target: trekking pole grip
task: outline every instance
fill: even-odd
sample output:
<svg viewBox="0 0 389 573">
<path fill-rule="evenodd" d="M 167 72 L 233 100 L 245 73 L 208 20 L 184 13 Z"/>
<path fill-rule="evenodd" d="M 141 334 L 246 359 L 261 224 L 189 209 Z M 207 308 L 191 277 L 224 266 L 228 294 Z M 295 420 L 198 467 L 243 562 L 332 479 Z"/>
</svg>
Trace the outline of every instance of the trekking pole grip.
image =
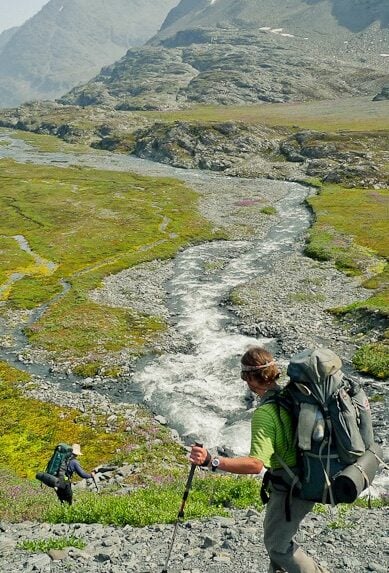
<svg viewBox="0 0 389 573">
<path fill-rule="evenodd" d="M 193 463 L 192 463 L 188 478 L 188 479 L 185 490 L 186 497 L 187 497 L 191 484 L 193 477 L 197 464 Z M 203 444 L 198 442 L 195 442 L 195 446 L 203 448 Z"/>
</svg>

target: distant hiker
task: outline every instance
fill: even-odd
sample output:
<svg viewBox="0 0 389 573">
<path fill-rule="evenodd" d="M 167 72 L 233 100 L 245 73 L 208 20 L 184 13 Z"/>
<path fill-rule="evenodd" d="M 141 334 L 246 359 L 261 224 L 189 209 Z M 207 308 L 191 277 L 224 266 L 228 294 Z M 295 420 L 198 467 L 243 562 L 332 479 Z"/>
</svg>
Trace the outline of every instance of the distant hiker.
<svg viewBox="0 0 389 573">
<path fill-rule="evenodd" d="M 94 478 L 96 472 L 92 471 L 89 473 L 84 470 L 77 459 L 77 457 L 82 455 L 80 444 L 72 444 L 72 453 L 68 462 L 63 476 L 59 478 L 59 483 L 55 489 L 57 496 L 61 503 L 67 502 L 71 506 L 73 499 L 73 495 L 71 481 L 73 474 L 76 473 L 80 478 L 87 479 Z"/>
<path fill-rule="evenodd" d="M 272 474 L 289 477 L 276 456 L 280 456 L 290 468 L 295 468 L 297 463 L 297 452 L 294 442 L 294 431 L 291 413 L 274 402 L 261 405 L 254 412 L 251 424 L 251 448 L 249 456 L 230 458 L 213 458 L 205 448 L 192 446 L 190 461 L 198 465 L 210 467 L 214 471 L 219 470 L 240 474 L 258 474 L 265 468 L 271 468 Z M 290 501 L 291 513 L 289 522 L 285 511 L 285 507 L 290 491 L 282 484 L 269 483 L 270 498 L 267 504 L 266 514 L 264 522 L 264 543 L 270 558 L 269 573 L 287 571 L 291 573 L 328 573 L 326 569 L 318 564 L 295 543 L 294 537 L 303 518 L 313 509 L 314 502 L 292 497 Z M 251 347 L 241 358 L 241 377 L 247 384 L 250 390 L 262 398 L 265 394 L 279 392 L 281 387 L 277 384 L 280 374 L 280 370 L 272 355 L 266 350 L 260 347 Z"/>
<path fill-rule="evenodd" d="M 92 478 L 98 491 L 98 488 L 95 479 L 95 471 L 88 473 L 83 470 L 76 457 L 82 455 L 80 445 L 78 444 L 69 445 L 65 443 L 60 443 L 55 448 L 49 460 L 45 471 L 36 473 L 36 479 L 50 488 L 54 488 L 61 503 L 66 502 L 71 506 L 73 496 L 72 494 L 71 479 L 74 473 L 84 479 Z"/>
</svg>

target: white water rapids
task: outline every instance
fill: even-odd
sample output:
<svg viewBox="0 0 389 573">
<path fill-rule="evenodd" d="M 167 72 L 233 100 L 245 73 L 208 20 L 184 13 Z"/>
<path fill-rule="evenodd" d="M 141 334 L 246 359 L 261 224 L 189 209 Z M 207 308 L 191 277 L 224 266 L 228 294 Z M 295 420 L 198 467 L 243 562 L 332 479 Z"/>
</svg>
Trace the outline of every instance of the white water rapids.
<svg viewBox="0 0 389 573">
<path fill-rule="evenodd" d="M 193 351 L 183 354 L 164 354 L 135 374 L 134 380 L 141 390 L 146 403 L 159 413 L 164 415 L 170 424 L 177 429 L 181 436 L 202 441 L 209 447 L 224 446 L 238 453 L 246 453 L 250 442 L 250 423 L 251 413 L 247 409 L 247 387 L 240 379 L 240 356 L 250 344 L 272 344 L 271 340 L 251 338 L 231 331 L 227 312 L 219 305 L 232 288 L 264 273 L 272 273 L 272 259 L 281 256 L 287 257 L 300 233 L 309 226 L 309 213 L 302 203 L 307 191 L 297 184 L 290 184 L 290 193 L 277 204 L 283 220 L 270 231 L 263 241 L 247 242 L 218 241 L 187 249 L 176 257 L 175 274 L 169 285 L 171 307 L 176 316 L 176 327 L 191 343 Z M 208 275 L 203 272 L 206 262 L 223 258 L 226 263 L 219 272 Z M 266 301 L 262 302 L 266 315 Z"/>
</svg>

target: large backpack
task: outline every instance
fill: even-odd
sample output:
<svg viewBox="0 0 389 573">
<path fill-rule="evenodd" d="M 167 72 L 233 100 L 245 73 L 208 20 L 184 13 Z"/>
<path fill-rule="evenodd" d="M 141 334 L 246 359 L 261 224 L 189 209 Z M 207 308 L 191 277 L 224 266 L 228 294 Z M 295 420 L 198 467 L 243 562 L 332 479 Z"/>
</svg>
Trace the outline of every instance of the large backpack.
<svg viewBox="0 0 389 573">
<path fill-rule="evenodd" d="M 72 446 L 64 443 L 61 443 L 56 446 L 44 472 L 40 472 L 35 475 L 37 479 L 50 487 L 58 487 L 59 483 L 65 476 L 68 465 L 73 454 Z"/>
<path fill-rule="evenodd" d="M 59 478 L 64 476 L 69 462 L 73 454 L 72 446 L 68 445 L 64 443 L 61 443 L 56 446 L 52 455 L 47 465 L 46 469 L 46 473 Z"/>
<path fill-rule="evenodd" d="M 291 415 L 295 433 L 295 444 L 297 451 L 297 468 L 291 470 L 276 453 L 276 457 L 288 476 L 287 482 L 290 495 L 316 502 L 336 504 L 342 502 L 352 502 L 363 489 L 370 485 L 381 461 L 379 448 L 374 442 L 371 414 L 367 396 L 354 379 L 345 375 L 341 370 L 342 364 L 340 358 L 329 349 L 322 348 L 314 350 L 308 349 L 291 358 L 287 371 L 290 381 L 286 387 L 280 391 L 267 395 L 261 400 L 261 404 L 275 403 L 289 411 Z M 280 480 L 270 471 L 266 480 L 276 482 Z M 262 494 L 266 501 L 266 494 L 263 490 Z"/>
</svg>

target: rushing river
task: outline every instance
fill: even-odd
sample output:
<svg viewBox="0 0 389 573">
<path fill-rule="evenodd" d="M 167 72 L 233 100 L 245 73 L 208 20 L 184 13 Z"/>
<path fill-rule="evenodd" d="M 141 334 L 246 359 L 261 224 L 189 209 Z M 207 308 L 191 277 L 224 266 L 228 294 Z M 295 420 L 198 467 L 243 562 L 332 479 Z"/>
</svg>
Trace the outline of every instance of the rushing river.
<svg viewBox="0 0 389 573">
<path fill-rule="evenodd" d="M 270 229 L 266 237 L 258 241 L 216 241 L 189 248 L 178 254 L 174 262 L 174 274 L 167 287 L 170 311 L 174 315 L 177 329 L 186 339 L 191 350 L 184 354 L 165 354 L 160 357 L 145 359 L 134 376 L 132 387 L 136 389 L 136 395 L 156 412 L 165 416 L 169 424 L 188 440 L 195 438 L 203 441 L 209 446 L 224 446 L 238 453 L 247 452 L 250 428 L 250 402 L 245 385 L 239 378 L 239 358 L 249 344 L 264 343 L 271 347 L 276 343 L 271 340 L 260 340 L 238 334 L 231 326 L 232 318 L 221 304 L 232 288 L 262 274 L 272 273 L 272 260 L 276 257 L 286 257 L 294 249 L 297 240 L 309 227 L 310 215 L 303 203 L 308 190 L 298 184 L 282 182 L 271 183 L 259 179 L 251 181 L 260 191 L 262 186 L 271 184 L 281 186 L 289 192 L 276 204 L 282 221 Z M 181 170 L 131 157 L 104 153 L 76 154 L 39 152 L 20 140 L 12 139 L 10 145 L 0 147 L 0 157 L 9 157 L 19 161 L 60 166 L 79 165 L 115 170 L 132 171 L 146 175 L 174 176 L 189 183 L 194 180 L 216 184 L 217 175 L 197 171 Z M 206 263 L 213 260 L 223 260 L 221 267 L 212 273 L 205 273 Z M 122 388 L 121 400 L 133 400 L 135 395 L 126 395 Z M 0 139 L 10 140 L 11 135 L 1 134 Z M 39 318 L 41 311 L 34 315 Z"/>
<path fill-rule="evenodd" d="M 223 445 L 237 452 L 245 451 L 249 442 L 250 416 L 245 399 L 245 385 L 240 379 L 239 358 L 249 344 L 266 343 L 270 345 L 275 342 L 268 340 L 260 340 L 237 334 L 230 328 L 231 318 L 220 304 L 232 288 L 264 273 L 271 273 L 272 259 L 280 254 L 287 257 L 297 238 L 309 226 L 309 214 L 302 204 L 307 190 L 298 185 L 290 183 L 290 193 L 277 204 L 282 216 L 282 222 L 272 228 L 264 240 L 251 242 L 213 242 L 187 249 L 176 257 L 174 277 L 168 286 L 171 307 L 177 318 L 176 328 L 190 340 L 193 349 L 190 353 L 163 355 L 135 375 L 135 380 L 143 392 L 145 401 L 165 416 L 178 430 L 181 435 L 201 439 L 210 446 Z M 207 261 L 222 258 L 227 262 L 219 272 L 208 275 L 203 272 Z"/>
</svg>

